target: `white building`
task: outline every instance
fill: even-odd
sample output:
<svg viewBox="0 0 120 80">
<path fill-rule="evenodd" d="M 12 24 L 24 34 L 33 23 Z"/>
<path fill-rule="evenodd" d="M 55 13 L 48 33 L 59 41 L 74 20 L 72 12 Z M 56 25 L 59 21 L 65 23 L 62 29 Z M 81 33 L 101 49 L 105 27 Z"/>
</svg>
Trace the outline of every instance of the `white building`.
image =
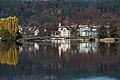
<svg viewBox="0 0 120 80">
<path fill-rule="evenodd" d="M 70 37 L 70 27 L 68 26 L 62 26 L 60 22 L 59 24 L 58 31 L 61 33 L 59 35 L 62 37 Z"/>
<path fill-rule="evenodd" d="M 62 37 L 70 37 L 70 31 L 69 26 L 60 26 L 58 29 L 58 30 L 60 34 L 58 34 Z"/>
<path fill-rule="evenodd" d="M 68 26 L 61 26 L 61 23 L 59 23 L 59 26 L 57 31 L 51 32 L 51 36 L 58 37 L 70 37 L 70 27 Z"/>
<path fill-rule="evenodd" d="M 86 25 L 79 25 L 80 31 L 80 36 L 85 37 L 95 37 L 93 38 L 97 37 L 97 28 L 99 27 L 95 26 L 90 26 L 90 27 Z"/>
<path fill-rule="evenodd" d="M 34 34 L 36 37 L 39 33 L 39 30 L 37 28 L 34 32 Z"/>
</svg>

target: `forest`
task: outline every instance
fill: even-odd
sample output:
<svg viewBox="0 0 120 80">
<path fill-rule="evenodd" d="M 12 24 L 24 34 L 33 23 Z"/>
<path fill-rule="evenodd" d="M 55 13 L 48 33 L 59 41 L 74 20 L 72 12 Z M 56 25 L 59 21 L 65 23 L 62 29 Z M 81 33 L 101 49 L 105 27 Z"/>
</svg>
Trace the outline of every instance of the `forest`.
<svg viewBox="0 0 120 80">
<path fill-rule="evenodd" d="M 64 25 L 71 25 L 78 24 L 95 25 L 102 25 L 104 28 L 105 24 L 106 26 L 110 26 L 109 31 L 112 34 L 109 34 L 113 37 L 117 36 L 117 31 L 119 31 L 120 27 L 119 28 L 120 24 L 120 0 L 45 0 L 47 1 L 41 0 L 1 0 L 0 3 L 0 16 L 1 18 L 11 16 L 17 16 L 17 17 L 19 20 L 19 25 L 26 26 L 32 26 L 30 27 L 36 26 L 42 29 L 43 28 L 50 30 L 56 30 L 58 26 L 58 22 L 61 22 L 63 26 Z"/>
</svg>

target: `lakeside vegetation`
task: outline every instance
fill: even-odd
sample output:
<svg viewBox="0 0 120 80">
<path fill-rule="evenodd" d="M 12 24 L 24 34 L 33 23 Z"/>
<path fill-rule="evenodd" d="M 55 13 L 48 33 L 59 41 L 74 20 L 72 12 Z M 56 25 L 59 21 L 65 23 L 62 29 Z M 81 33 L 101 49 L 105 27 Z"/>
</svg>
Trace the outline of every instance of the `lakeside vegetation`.
<svg viewBox="0 0 120 80">
<path fill-rule="evenodd" d="M 1 18 L 0 21 L 0 36 L 2 39 L 3 40 L 15 40 L 17 36 L 18 26 L 18 19 L 14 16 L 15 17 Z"/>
</svg>

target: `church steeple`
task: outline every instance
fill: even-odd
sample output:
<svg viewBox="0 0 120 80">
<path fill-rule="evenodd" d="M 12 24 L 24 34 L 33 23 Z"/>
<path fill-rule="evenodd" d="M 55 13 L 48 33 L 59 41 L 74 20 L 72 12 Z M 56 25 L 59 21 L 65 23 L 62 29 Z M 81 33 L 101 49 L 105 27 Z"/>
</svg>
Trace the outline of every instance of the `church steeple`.
<svg viewBox="0 0 120 80">
<path fill-rule="evenodd" d="M 62 26 L 60 22 L 59 23 L 59 27 L 61 27 Z"/>
</svg>

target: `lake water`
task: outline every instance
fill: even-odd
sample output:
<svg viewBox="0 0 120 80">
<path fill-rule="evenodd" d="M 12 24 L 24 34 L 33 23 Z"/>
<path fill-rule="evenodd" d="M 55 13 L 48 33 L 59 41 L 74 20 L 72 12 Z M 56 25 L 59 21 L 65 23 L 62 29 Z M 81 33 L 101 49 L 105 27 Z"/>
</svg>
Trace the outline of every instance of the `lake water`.
<svg viewBox="0 0 120 80">
<path fill-rule="evenodd" d="M 112 43 L 108 43 L 88 42 L 76 42 L 68 40 L 61 40 L 57 41 L 54 40 L 50 42 L 52 43 L 24 43 L 21 45 L 17 46 L 15 42 L 8 43 L 6 42 L 1 42 L 0 45 L 0 80 L 119 80 L 120 78 L 120 42 Z"/>
</svg>

